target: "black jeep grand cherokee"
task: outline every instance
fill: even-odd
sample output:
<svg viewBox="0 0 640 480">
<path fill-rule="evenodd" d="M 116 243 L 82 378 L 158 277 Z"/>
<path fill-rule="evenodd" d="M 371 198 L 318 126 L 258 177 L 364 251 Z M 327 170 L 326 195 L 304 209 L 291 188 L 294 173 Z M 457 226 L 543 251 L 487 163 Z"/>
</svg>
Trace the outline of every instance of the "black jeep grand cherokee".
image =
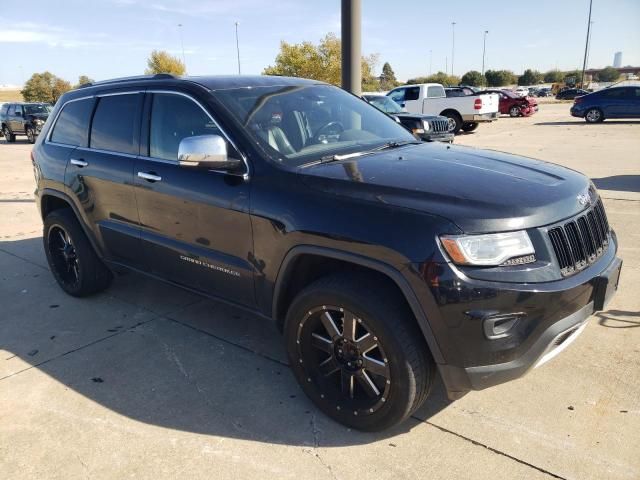
<svg viewBox="0 0 640 480">
<path fill-rule="evenodd" d="M 44 222 L 44 246 L 52 272 L 64 291 L 79 297 L 103 290 L 122 266 L 248 309 L 277 322 L 284 334 L 292 369 L 303 389 L 321 410 L 340 422 L 362 430 L 381 430 L 402 421 L 426 401 L 437 367 L 451 398 L 513 379 L 553 357 L 580 333 L 592 312 L 602 309 L 616 289 L 622 262 L 616 257 L 617 242 L 595 188 L 584 175 L 555 165 L 500 153 L 417 141 L 407 130 L 366 102 L 335 87 L 313 81 L 278 77 L 182 77 L 160 76 L 99 82 L 63 95 L 32 151 L 38 203 Z"/>
</svg>

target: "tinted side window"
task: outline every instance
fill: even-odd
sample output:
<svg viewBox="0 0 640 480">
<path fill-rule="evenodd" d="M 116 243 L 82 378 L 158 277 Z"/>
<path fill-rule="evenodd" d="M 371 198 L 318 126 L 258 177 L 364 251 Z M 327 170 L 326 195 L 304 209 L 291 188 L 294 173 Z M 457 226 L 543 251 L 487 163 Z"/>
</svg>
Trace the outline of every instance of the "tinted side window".
<svg viewBox="0 0 640 480">
<path fill-rule="evenodd" d="M 100 97 L 93 120 L 90 141 L 91 148 L 131 154 L 138 154 L 138 149 L 134 137 L 136 129 L 136 121 L 138 116 L 141 94 L 125 94 Z"/>
<path fill-rule="evenodd" d="M 177 161 L 179 143 L 183 138 L 202 135 L 222 135 L 220 131 L 215 124 L 209 117 L 194 101 L 180 95 L 168 94 L 154 94 L 151 113 L 150 136 L 150 157 Z"/>
<path fill-rule="evenodd" d="M 418 100 L 420 96 L 420 87 L 410 87 L 405 89 L 405 101 L 414 100 Z"/>
<path fill-rule="evenodd" d="M 64 106 L 53 128 L 50 141 L 63 144 L 83 147 L 87 145 L 87 138 L 88 126 L 94 102 L 92 98 L 69 102 Z"/>
<path fill-rule="evenodd" d="M 610 98 L 623 98 L 625 95 L 624 89 L 620 88 L 618 88 L 614 89 L 606 90 L 603 94 L 605 97 Z"/>
<path fill-rule="evenodd" d="M 23 110 L 21 105 L 16 105 L 14 115 L 18 116 L 22 115 Z"/>
</svg>

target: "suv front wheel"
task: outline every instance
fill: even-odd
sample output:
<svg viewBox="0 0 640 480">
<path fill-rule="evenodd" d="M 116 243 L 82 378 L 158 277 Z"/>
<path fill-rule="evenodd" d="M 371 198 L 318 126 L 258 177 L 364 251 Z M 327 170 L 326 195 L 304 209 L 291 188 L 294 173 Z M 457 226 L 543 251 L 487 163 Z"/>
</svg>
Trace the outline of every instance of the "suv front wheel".
<svg viewBox="0 0 640 480">
<path fill-rule="evenodd" d="M 403 300 L 389 291 L 389 286 L 363 275 L 336 275 L 322 278 L 306 288 L 296 297 L 288 312 L 285 325 L 285 335 L 288 354 L 292 369 L 303 390 L 322 411 L 335 420 L 347 426 L 366 431 L 383 430 L 401 422 L 419 408 L 429 394 L 434 375 L 434 365 L 425 342 L 412 314 Z"/>
<path fill-rule="evenodd" d="M 48 214 L 44 221 L 43 239 L 45 252 L 49 266 L 57 282 L 66 293 L 78 297 L 86 296 L 106 289 L 111 282 L 112 274 L 97 256 L 71 209 L 59 209 Z"/>
<path fill-rule="evenodd" d="M 2 130 L 3 131 L 3 135 L 5 138 L 5 142 L 10 143 L 15 142 L 15 134 L 13 134 L 7 126 L 4 126 Z"/>
</svg>

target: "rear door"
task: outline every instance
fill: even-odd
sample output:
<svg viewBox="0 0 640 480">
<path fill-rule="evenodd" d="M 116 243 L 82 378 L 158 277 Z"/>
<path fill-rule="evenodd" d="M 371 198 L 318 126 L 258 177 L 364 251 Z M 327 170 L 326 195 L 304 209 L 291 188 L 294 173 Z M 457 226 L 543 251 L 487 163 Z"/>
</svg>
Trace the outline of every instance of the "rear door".
<svg viewBox="0 0 640 480">
<path fill-rule="evenodd" d="M 135 160 L 139 152 L 139 139 L 141 111 L 144 94 L 138 91 L 121 91 L 102 94 L 96 97 L 90 128 L 88 145 L 79 147 L 72 153 L 65 175 L 65 182 L 89 226 L 94 230 L 95 237 L 107 260 L 135 267 L 140 267 L 140 257 L 139 222 L 133 188 L 133 171 Z"/>
<path fill-rule="evenodd" d="M 10 110 L 9 123 L 10 128 L 13 133 L 24 133 L 24 120 L 23 116 L 24 114 L 24 110 L 22 105 L 17 104 Z"/>
<path fill-rule="evenodd" d="M 180 167 L 177 161 L 178 145 L 183 138 L 201 135 L 224 135 L 213 118 L 195 98 L 176 92 L 148 92 L 146 102 L 142 154 L 136 161 L 134 182 L 141 227 L 144 268 L 151 273 L 202 292 L 249 306 L 255 306 L 253 283 L 253 244 L 249 210 L 249 181 L 242 176 L 193 167 Z M 239 155 L 228 141 L 229 156 Z"/>
<path fill-rule="evenodd" d="M 627 95 L 629 108 L 628 117 L 640 117 L 640 87 L 630 87 Z"/>
</svg>

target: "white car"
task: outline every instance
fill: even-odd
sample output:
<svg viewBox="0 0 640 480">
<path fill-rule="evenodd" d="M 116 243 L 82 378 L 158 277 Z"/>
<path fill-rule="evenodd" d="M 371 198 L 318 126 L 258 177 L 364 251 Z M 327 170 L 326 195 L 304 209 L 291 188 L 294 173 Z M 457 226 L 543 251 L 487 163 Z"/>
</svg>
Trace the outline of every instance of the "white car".
<svg viewBox="0 0 640 480">
<path fill-rule="evenodd" d="M 515 89 L 516 96 L 517 95 L 521 97 L 525 97 L 529 95 L 529 89 L 528 87 L 520 86 Z"/>
<path fill-rule="evenodd" d="M 449 120 L 450 130 L 457 134 L 461 129 L 466 132 L 474 131 L 480 122 L 491 122 L 498 119 L 499 98 L 498 94 L 468 95 L 457 97 L 447 97 L 443 85 L 436 83 L 426 83 L 428 84 L 407 85 L 393 89 L 386 95 L 411 113 L 446 116 Z"/>
</svg>

